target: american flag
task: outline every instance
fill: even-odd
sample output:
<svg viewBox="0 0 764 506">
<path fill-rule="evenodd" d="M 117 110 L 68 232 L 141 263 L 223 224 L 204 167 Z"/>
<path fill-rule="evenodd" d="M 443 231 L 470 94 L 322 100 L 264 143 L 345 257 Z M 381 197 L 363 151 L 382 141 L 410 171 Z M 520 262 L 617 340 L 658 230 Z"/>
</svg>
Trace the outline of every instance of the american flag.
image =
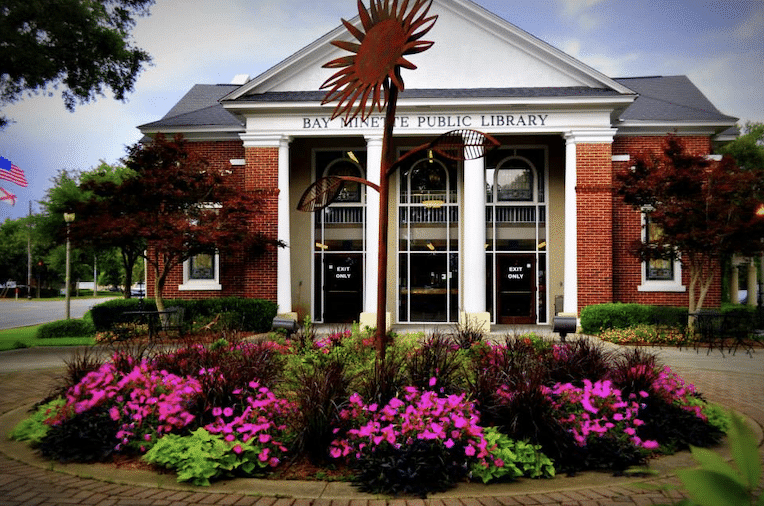
<svg viewBox="0 0 764 506">
<path fill-rule="evenodd" d="M 8 181 L 23 187 L 27 187 L 28 183 L 26 179 L 23 171 L 9 160 L 4 157 L 0 156 L 0 179 Z"/>
</svg>

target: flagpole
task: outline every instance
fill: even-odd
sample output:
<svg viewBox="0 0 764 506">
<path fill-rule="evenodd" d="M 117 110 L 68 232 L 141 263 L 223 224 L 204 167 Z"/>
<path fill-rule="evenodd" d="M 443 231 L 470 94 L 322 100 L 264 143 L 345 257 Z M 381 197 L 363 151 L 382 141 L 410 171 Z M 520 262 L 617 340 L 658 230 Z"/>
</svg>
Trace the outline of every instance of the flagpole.
<svg viewBox="0 0 764 506">
<path fill-rule="evenodd" d="M 31 230 L 32 222 L 31 218 L 32 214 L 32 202 L 30 199 L 29 204 L 29 209 L 28 232 L 28 256 L 27 289 L 27 300 L 32 298 L 31 292 L 32 272 L 31 261 L 32 263 L 31 244 Z"/>
</svg>

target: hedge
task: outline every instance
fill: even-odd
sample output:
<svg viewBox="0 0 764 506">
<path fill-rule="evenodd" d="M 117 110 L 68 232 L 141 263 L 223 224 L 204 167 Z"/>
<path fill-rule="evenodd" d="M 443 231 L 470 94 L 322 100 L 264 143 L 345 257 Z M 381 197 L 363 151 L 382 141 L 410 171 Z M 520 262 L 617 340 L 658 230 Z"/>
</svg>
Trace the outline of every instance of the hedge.
<svg viewBox="0 0 764 506">
<path fill-rule="evenodd" d="M 687 326 L 687 309 L 678 307 L 658 306 L 629 303 L 608 303 L 588 306 L 582 309 L 580 319 L 582 331 L 588 334 L 597 334 L 604 330 L 628 328 L 640 325 L 649 325 L 658 324 L 677 327 Z"/>
<path fill-rule="evenodd" d="M 259 299 L 251 299 L 234 297 L 194 300 L 165 300 L 165 307 L 181 307 L 185 308 L 184 323 L 189 325 L 198 320 L 211 319 L 218 315 L 235 325 L 238 330 L 257 332 L 266 332 L 271 329 L 273 319 L 276 315 L 277 307 L 275 302 Z M 139 310 L 140 299 L 116 299 L 107 301 L 92 308 L 92 318 L 97 331 L 105 331 L 111 329 L 114 323 L 129 321 L 130 317 L 123 316 L 123 312 Z M 149 311 L 156 310 L 156 302 L 151 299 L 142 299 L 142 308 Z"/>
<path fill-rule="evenodd" d="M 68 337 L 86 337 L 94 335 L 95 330 L 92 321 L 87 318 L 79 319 L 59 320 L 45 324 L 39 327 L 36 332 L 36 338 L 41 339 Z"/>
</svg>

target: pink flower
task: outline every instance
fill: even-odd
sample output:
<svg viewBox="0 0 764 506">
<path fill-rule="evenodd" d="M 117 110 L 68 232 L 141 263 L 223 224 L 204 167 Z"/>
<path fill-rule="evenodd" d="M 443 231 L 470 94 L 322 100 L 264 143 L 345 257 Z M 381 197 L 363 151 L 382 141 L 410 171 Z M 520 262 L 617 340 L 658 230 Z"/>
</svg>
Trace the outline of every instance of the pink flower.
<svg viewBox="0 0 764 506">
<path fill-rule="evenodd" d="M 237 454 L 237 455 L 242 453 L 243 451 L 243 449 L 241 445 L 237 444 L 232 448 L 233 452 Z"/>
<path fill-rule="evenodd" d="M 465 448 L 465 454 L 470 457 L 475 455 L 476 453 L 476 449 L 471 445 L 467 445 Z"/>
<path fill-rule="evenodd" d="M 429 386 L 432 387 L 436 385 L 437 381 L 438 380 L 434 377 L 431 377 L 429 381 Z"/>
<path fill-rule="evenodd" d="M 650 450 L 655 450 L 659 448 L 659 445 L 657 441 L 651 440 L 647 440 L 642 443 L 643 448 Z"/>
</svg>

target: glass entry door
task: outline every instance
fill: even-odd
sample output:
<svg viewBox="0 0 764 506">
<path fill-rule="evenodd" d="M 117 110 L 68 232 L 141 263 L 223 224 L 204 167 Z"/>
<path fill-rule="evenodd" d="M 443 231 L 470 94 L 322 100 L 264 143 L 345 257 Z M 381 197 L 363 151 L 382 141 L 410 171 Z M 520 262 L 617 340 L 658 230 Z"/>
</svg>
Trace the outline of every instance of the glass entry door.
<svg viewBox="0 0 764 506">
<path fill-rule="evenodd" d="M 536 323 L 536 286 L 535 282 L 536 272 L 536 259 L 534 255 L 498 254 L 497 259 L 497 311 L 499 324 L 529 324 Z"/>
<path fill-rule="evenodd" d="M 316 267 L 321 267 L 324 287 L 323 294 L 323 321 L 335 323 L 351 323 L 358 320 L 358 316 L 362 310 L 363 292 L 363 255 L 358 253 L 350 253 L 348 254 L 325 254 L 321 259 L 324 265 Z"/>
<path fill-rule="evenodd" d="M 421 158 L 403 166 L 400 170 L 400 190 L 398 208 L 398 237 L 399 241 L 398 268 L 399 283 L 398 292 L 398 322 L 454 322 L 458 320 L 459 275 L 459 212 L 456 183 L 456 163 L 440 159 L 434 155 Z"/>
</svg>

